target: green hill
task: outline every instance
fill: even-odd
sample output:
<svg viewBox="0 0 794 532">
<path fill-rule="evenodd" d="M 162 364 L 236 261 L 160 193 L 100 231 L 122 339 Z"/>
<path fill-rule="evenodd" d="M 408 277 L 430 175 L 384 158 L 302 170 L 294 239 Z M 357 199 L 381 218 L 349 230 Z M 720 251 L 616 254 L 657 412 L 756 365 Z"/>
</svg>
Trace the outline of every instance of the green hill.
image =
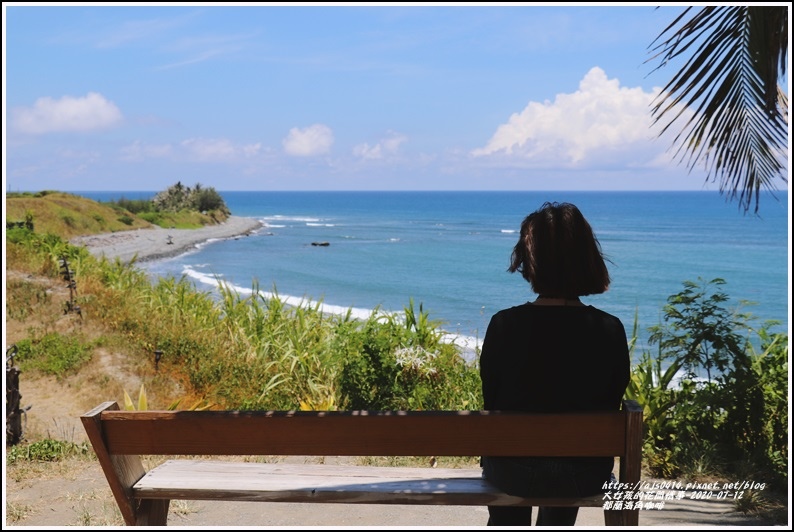
<svg viewBox="0 0 794 532">
<path fill-rule="evenodd" d="M 195 228 L 220 223 L 226 220 L 228 213 L 224 208 L 203 213 L 193 210 L 182 210 L 178 212 L 163 212 L 134 214 L 125 208 L 112 202 L 99 202 L 80 196 L 64 192 L 50 191 L 33 193 L 14 193 L 6 194 L 6 228 L 9 224 L 32 221 L 34 232 L 55 234 L 66 240 L 76 236 L 123 231 L 140 228 L 151 227 L 153 223 L 162 227 L 175 228 Z"/>
<path fill-rule="evenodd" d="M 41 192 L 29 194 L 6 194 L 6 223 L 13 222 L 23 222 L 31 217 L 35 232 L 55 234 L 65 239 L 81 235 L 121 231 L 152 226 L 152 224 L 122 208 L 99 202 L 80 196 L 62 192 Z"/>
</svg>

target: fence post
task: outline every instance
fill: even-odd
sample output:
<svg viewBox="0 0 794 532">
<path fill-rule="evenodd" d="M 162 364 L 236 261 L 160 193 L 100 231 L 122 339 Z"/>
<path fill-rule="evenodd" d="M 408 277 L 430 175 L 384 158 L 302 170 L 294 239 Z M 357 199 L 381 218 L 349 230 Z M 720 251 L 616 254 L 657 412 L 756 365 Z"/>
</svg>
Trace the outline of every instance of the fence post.
<svg viewBox="0 0 794 532">
<path fill-rule="evenodd" d="M 6 350 L 6 439 L 7 445 L 14 445 L 20 442 L 22 438 L 22 416 L 23 412 L 20 407 L 21 399 L 21 395 L 19 391 L 19 370 L 13 366 L 13 358 L 16 354 L 17 349 L 15 344 Z"/>
</svg>

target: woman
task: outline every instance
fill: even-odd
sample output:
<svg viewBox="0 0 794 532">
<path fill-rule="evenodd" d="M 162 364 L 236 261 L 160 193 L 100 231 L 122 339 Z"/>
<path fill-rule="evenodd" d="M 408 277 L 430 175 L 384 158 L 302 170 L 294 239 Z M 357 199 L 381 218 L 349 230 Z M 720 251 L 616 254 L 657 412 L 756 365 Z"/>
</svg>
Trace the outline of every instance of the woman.
<svg viewBox="0 0 794 532">
<path fill-rule="evenodd" d="M 579 301 L 581 296 L 603 293 L 608 289 L 610 278 L 599 244 L 590 226 L 577 207 L 569 203 L 547 203 L 523 220 L 518 242 L 513 249 L 509 272 L 520 272 L 538 296 L 534 301 L 499 311 L 491 318 L 481 349 L 480 370 L 485 409 L 553 412 L 619 409 L 629 379 L 630 362 L 625 329 L 619 318 Z M 564 458 L 482 457 L 484 477 L 507 493 L 518 496 L 586 496 L 601 492 L 604 482 L 610 480 L 614 458 Z M 531 526 L 532 507 L 489 506 L 489 526 Z M 540 507 L 536 525 L 574 526 L 579 508 Z"/>
</svg>

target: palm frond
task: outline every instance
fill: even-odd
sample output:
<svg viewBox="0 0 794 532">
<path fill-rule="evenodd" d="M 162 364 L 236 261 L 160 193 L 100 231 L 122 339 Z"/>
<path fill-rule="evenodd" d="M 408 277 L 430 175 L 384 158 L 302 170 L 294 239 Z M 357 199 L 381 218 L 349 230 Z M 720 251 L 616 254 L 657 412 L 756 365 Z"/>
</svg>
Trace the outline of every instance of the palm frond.
<svg viewBox="0 0 794 532">
<path fill-rule="evenodd" d="M 707 171 L 707 180 L 719 181 L 719 190 L 731 200 L 737 200 L 746 213 L 754 202 L 758 212 L 761 189 L 775 190 L 778 180 L 787 183 L 787 158 L 788 100 L 777 81 L 786 71 L 788 43 L 788 7 L 711 6 L 698 8 L 688 7 L 650 44 L 657 53 L 650 60 L 660 58 L 660 63 L 654 70 L 660 69 L 674 59 L 689 57 L 652 103 L 654 125 L 668 118 L 659 135 L 665 133 L 674 123 L 682 126 L 674 138 L 675 155 L 692 170 L 701 163 Z"/>
</svg>

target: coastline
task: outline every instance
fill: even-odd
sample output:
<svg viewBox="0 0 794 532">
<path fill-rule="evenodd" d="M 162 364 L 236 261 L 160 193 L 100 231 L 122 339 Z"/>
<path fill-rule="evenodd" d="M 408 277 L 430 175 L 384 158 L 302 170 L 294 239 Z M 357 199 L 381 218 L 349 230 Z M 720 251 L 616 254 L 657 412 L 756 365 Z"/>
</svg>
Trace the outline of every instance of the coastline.
<svg viewBox="0 0 794 532">
<path fill-rule="evenodd" d="M 207 241 L 247 236 L 265 226 L 262 222 L 256 219 L 237 216 L 231 216 L 221 224 L 194 229 L 168 229 L 155 226 L 151 228 L 75 237 L 69 241 L 72 245 L 85 246 L 90 253 L 97 257 L 105 257 L 110 260 L 118 259 L 124 262 L 144 262 L 176 256 L 186 252 Z"/>
</svg>

